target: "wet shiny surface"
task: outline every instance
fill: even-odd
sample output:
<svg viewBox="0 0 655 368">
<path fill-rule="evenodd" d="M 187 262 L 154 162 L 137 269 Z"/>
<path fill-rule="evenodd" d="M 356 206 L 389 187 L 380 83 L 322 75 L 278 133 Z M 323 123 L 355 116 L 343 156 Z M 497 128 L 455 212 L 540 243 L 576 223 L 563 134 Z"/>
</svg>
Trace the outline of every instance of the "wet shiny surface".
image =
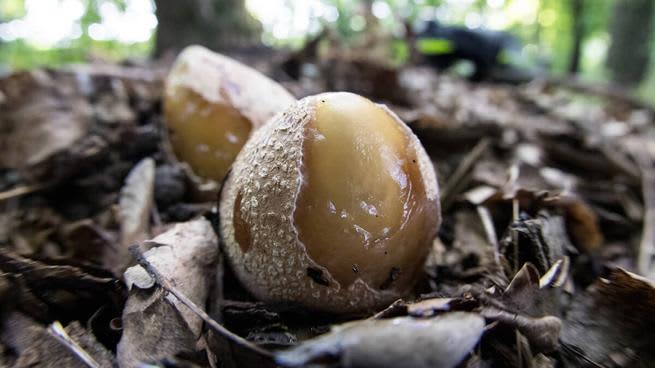
<svg viewBox="0 0 655 368">
<path fill-rule="evenodd" d="M 249 136 L 252 126 L 250 122 L 235 109 L 229 105 L 211 103 L 203 98 L 198 94 L 183 86 L 169 86 L 165 92 L 164 110 L 166 122 L 169 132 L 171 145 L 178 160 L 188 163 L 196 175 L 221 182 L 239 152 Z"/>
<path fill-rule="evenodd" d="M 412 284 L 420 271 L 436 229 L 436 206 L 427 200 L 414 149 L 409 147 L 407 135 L 388 113 L 368 100 L 349 93 L 322 94 L 318 104 L 315 120 L 308 125 L 304 144 L 303 183 L 294 216 L 300 239 L 305 245 L 311 258 L 328 269 L 331 275 L 344 287 L 349 285 L 360 276 L 370 287 L 403 289 Z"/>
</svg>

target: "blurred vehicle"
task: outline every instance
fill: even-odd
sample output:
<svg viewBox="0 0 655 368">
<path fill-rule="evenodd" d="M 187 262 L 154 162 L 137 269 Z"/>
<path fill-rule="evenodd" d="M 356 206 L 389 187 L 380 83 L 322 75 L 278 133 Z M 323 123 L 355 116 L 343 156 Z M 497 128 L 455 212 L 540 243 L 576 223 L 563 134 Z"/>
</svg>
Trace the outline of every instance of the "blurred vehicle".
<svg viewBox="0 0 655 368">
<path fill-rule="evenodd" d="M 530 79 L 535 73 L 528 68 L 527 63 L 521 53 L 521 44 L 519 40 L 508 32 L 503 32 L 480 29 L 470 29 L 465 27 L 443 25 L 432 19 L 420 25 L 416 37 L 416 49 L 427 63 L 440 70 L 445 70 L 463 60 L 471 62 L 475 68 L 469 78 L 474 81 L 491 80 L 510 82 L 522 82 Z"/>
</svg>

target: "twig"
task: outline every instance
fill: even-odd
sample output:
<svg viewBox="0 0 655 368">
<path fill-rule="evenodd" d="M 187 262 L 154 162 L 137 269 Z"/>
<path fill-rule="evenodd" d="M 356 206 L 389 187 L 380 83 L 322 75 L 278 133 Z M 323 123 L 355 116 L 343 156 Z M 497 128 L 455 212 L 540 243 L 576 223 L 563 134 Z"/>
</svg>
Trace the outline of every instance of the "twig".
<svg viewBox="0 0 655 368">
<path fill-rule="evenodd" d="M 512 206 L 512 224 L 517 224 L 520 217 L 520 203 L 516 195 L 518 186 L 517 183 L 520 176 L 520 168 L 517 163 L 513 163 L 509 169 L 509 173 L 507 182 L 504 187 L 503 192 L 511 194 Z M 511 225 L 509 230 L 511 238 L 511 242 L 513 251 L 513 258 L 514 268 L 511 272 L 515 273 L 519 271 L 519 237 L 518 230 Z"/>
<path fill-rule="evenodd" d="M 514 267 L 514 272 L 517 272 L 519 269 L 519 237 L 518 230 L 514 229 L 515 228 L 510 228 L 511 239 L 513 245 Z M 520 209 L 518 200 L 515 196 L 512 200 L 512 223 L 517 224 L 519 219 Z"/>
<path fill-rule="evenodd" d="M 490 212 L 486 206 L 479 205 L 475 207 L 477 207 L 477 211 L 483 225 L 488 241 L 492 245 L 494 253 L 494 260 L 499 267 L 500 263 L 499 245 L 498 243 L 497 236 L 491 216 Z"/>
<path fill-rule="evenodd" d="M 47 332 L 68 349 L 84 363 L 91 368 L 100 368 L 100 365 L 95 361 L 91 355 L 87 352 L 68 335 L 63 327 L 59 321 L 55 321 L 48 327 Z"/>
<path fill-rule="evenodd" d="M 442 210 L 446 211 L 454 199 L 455 194 L 457 194 L 457 190 L 461 185 L 464 178 L 485 151 L 490 144 L 490 140 L 487 138 L 481 138 L 478 142 L 462 161 L 455 171 L 450 177 L 442 189 L 440 194 L 442 205 Z"/>
<path fill-rule="evenodd" d="M 642 155 L 637 155 L 638 160 L 642 171 L 642 187 L 645 210 L 642 237 L 640 245 L 637 263 L 639 272 L 644 276 L 651 277 L 655 274 L 655 270 L 652 265 L 655 254 L 655 171 L 649 163 L 647 158 Z"/>
<path fill-rule="evenodd" d="M 560 347 L 561 345 L 563 351 L 567 352 L 570 354 L 574 355 L 583 360 L 594 367 L 600 368 L 604 368 L 604 366 L 594 361 L 589 358 L 581 351 L 576 348 L 573 347 L 566 343 L 564 343 L 560 341 Z"/>
<path fill-rule="evenodd" d="M 3 192 L 0 192 L 0 201 L 4 201 L 13 198 L 19 197 L 28 194 L 36 192 L 46 188 L 52 184 L 36 184 L 34 185 L 27 185 L 19 186 Z"/>
<path fill-rule="evenodd" d="M 138 245 L 133 245 L 128 248 L 130 252 L 136 260 L 155 281 L 161 287 L 166 291 L 170 293 L 193 312 L 197 315 L 214 330 L 228 340 L 237 345 L 261 355 L 267 358 L 272 358 L 272 354 L 268 351 L 258 346 L 235 334 L 216 322 L 204 311 L 173 286 L 171 282 L 160 273 L 146 258 Z"/>
</svg>

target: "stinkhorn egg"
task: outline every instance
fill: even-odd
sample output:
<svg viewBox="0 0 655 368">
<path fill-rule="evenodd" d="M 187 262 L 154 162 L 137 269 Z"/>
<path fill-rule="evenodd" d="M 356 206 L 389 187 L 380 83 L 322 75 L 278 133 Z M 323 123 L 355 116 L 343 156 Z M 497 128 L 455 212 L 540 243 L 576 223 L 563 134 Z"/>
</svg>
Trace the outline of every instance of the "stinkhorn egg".
<svg viewBox="0 0 655 368">
<path fill-rule="evenodd" d="M 440 222 L 438 187 L 433 166 L 420 142 L 407 126 L 390 110 L 353 93 L 325 93 L 300 100 L 254 133 L 237 158 L 221 194 L 220 205 L 221 233 L 228 259 L 241 282 L 257 297 L 263 300 L 296 302 L 313 309 L 335 312 L 360 312 L 381 307 L 408 292 L 419 277 Z"/>
<path fill-rule="evenodd" d="M 178 160 L 189 165 L 194 175 L 221 183 L 232 163 L 251 133 L 276 114 L 295 102 L 295 98 L 280 85 L 257 71 L 232 59 L 213 52 L 201 46 L 188 46 L 177 58 L 166 80 L 163 101 L 164 115 L 169 134 L 169 140 L 175 155 Z"/>
</svg>

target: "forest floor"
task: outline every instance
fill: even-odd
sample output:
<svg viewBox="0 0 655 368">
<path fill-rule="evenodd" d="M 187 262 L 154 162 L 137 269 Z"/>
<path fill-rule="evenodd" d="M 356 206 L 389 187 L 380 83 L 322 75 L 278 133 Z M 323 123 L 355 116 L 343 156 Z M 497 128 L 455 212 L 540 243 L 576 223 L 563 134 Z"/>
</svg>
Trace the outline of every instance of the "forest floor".
<svg viewBox="0 0 655 368">
<path fill-rule="evenodd" d="M 175 235 L 187 242 L 199 242 L 216 236 L 191 225 L 204 218 L 215 224 L 215 201 L 194 201 L 192 184 L 167 150 L 161 108 L 163 69 L 134 65 L 91 64 L 64 69 L 17 72 L 0 80 L 0 366 L 130 366 L 144 359 L 161 366 L 377 366 L 512 367 L 652 367 L 655 363 L 655 150 L 655 110 L 603 89 L 546 80 L 520 85 L 475 84 L 418 67 L 390 70 L 358 60 L 342 58 L 318 65 L 316 77 L 281 81 L 297 98 L 329 90 L 349 90 L 388 104 L 417 134 L 434 163 L 440 186 L 443 222 L 425 268 L 425 275 L 408 297 L 373 315 L 339 316 L 312 312 L 293 305 L 272 305 L 255 300 L 241 287 L 218 251 L 208 263 L 197 254 L 170 254 L 147 260 L 139 249 L 129 249 L 136 239 L 149 239 L 178 225 Z M 162 280 L 122 272 L 138 260 Z M 178 295 L 188 297 L 209 314 L 205 322 Z M 426 336 L 414 322 L 429 321 L 432 331 Z M 206 286 L 204 290 L 184 289 L 188 282 Z M 361 321 L 330 331 L 331 326 L 353 320 Z M 279 72 L 269 65 L 266 71 L 275 77 Z"/>
</svg>

